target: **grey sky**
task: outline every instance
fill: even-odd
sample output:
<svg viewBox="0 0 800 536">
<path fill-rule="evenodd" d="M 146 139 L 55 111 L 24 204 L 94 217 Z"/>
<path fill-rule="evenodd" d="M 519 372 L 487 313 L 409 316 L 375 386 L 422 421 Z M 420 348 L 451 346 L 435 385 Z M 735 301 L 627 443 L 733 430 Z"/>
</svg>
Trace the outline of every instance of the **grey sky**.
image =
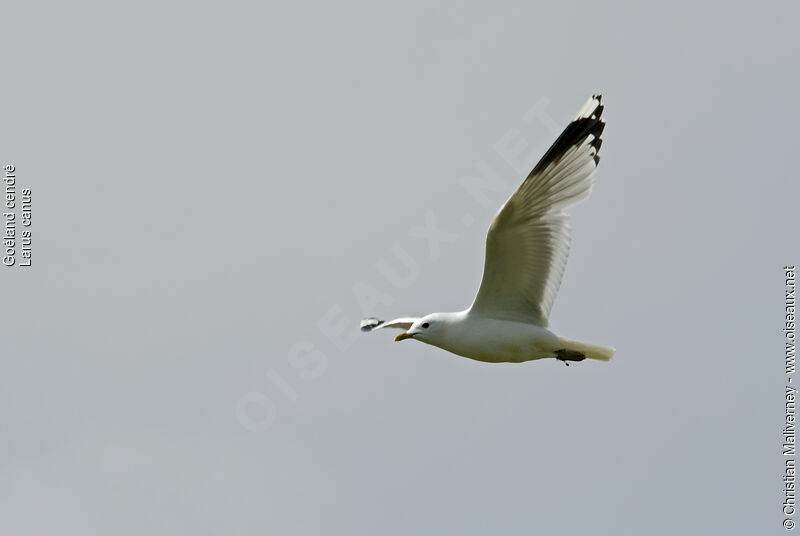
<svg viewBox="0 0 800 536">
<path fill-rule="evenodd" d="M 796 212 L 795 131 L 799 121 L 795 3 L 734 2 L 645 4 L 614 2 L 476 4 L 415 2 L 390 7 L 361 3 L 107 5 L 80 3 L 6 6 L 3 25 L 2 162 L 17 165 L 17 186 L 33 189 L 33 267 L 0 270 L 3 369 L 0 375 L 0 533 L 20 535 L 191 534 L 392 535 L 435 534 L 778 534 L 781 528 L 782 265 L 800 261 Z M 508 135 L 541 152 L 555 137 L 549 118 L 563 126 L 592 92 L 603 92 L 607 125 L 596 187 L 590 199 L 573 210 L 573 248 L 550 324 L 559 334 L 618 348 L 611 363 L 489 365 L 462 359 L 419 343 L 392 344 L 390 333 L 357 334 L 362 313 L 388 317 L 467 308 L 480 282 L 485 232 L 495 211 L 523 178 L 495 146 Z M 482 205 L 461 186 L 464 176 L 478 176 L 485 165 L 505 184 Z M 419 268 L 404 289 L 381 273 L 381 259 L 399 270 L 397 247 Z M 433 248 L 413 231 L 428 218 L 455 237 Z M 358 303 L 369 288 L 378 304 L 367 312 Z"/>
</svg>

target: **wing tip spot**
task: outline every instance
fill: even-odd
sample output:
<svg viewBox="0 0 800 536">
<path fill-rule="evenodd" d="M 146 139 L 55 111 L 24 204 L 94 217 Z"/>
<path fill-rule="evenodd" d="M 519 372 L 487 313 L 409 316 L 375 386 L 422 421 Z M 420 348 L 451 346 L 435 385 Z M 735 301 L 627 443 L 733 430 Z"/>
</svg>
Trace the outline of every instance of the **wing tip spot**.
<svg viewBox="0 0 800 536">
<path fill-rule="evenodd" d="M 385 322 L 376 318 L 368 318 L 361 321 L 360 326 L 360 330 L 363 332 L 368 332 L 382 325 Z"/>
</svg>

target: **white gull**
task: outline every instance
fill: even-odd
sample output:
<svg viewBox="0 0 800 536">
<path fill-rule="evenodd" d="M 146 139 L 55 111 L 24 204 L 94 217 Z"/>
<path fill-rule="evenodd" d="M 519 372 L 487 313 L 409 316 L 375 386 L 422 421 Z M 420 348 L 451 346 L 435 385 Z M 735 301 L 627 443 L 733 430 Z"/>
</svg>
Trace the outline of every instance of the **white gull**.
<svg viewBox="0 0 800 536">
<path fill-rule="evenodd" d="M 541 159 L 518 189 L 500 209 L 488 231 L 483 278 L 473 305 L 465 311 L 431 313 L 420 318 L 406 317 L 388 321 L 369 318 L 361 321 L 361 330 L 368 331 L 384 328 L 397 328 L 405 330 L 395 340 L 415 339 L 464 357 L 487 362 L 521 362 L 545 358 L 555 358 L 565 362 L 592 359 L 608 361 L 614 353 L 614 348 L 580 342 L 560 337 L 547 329 L 549 314 L 560 285 L 570 247 L 570 226 L 564 209 L 588 197 L 592 189 L 594 173 L 598 163 L 603 128 L 601 95 L 593 95 Z"/>
</svg>

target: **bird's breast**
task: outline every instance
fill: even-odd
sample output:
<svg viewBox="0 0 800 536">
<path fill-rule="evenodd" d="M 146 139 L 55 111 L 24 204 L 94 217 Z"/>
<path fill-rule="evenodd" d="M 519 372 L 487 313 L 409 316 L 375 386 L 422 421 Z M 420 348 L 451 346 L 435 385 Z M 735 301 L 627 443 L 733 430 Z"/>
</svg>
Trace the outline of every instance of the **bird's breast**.
<svg viewBox="0 0 800 536">
<path fill-rule="evenodd" d="M 545 328 L 531 324 L 487 318 L 473 318 L 466 319 L 459 325 L 454 327 L 443 340 L 433 344 L 458 355 L 485 362 L 520 362 L 552 356 L 557 344 L 557 337 Z"/>
</svg>

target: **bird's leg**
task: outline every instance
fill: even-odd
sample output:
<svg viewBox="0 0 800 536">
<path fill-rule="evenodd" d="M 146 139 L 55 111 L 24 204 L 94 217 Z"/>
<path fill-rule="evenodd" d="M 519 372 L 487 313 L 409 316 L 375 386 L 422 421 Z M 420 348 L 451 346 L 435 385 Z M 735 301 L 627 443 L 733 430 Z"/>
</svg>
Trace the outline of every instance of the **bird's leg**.
<svg viewBox="0 0 800 536">
<path fill-rule="evenodd" d="M 566 366 L 569 366 L 569 361 L 582 361 L 587 357 L 582 353 L 565 349 L 561 349 L 556 351 L 555 350 L 556 358 L 560 360 L 565 363 Z"/>
</svg>

